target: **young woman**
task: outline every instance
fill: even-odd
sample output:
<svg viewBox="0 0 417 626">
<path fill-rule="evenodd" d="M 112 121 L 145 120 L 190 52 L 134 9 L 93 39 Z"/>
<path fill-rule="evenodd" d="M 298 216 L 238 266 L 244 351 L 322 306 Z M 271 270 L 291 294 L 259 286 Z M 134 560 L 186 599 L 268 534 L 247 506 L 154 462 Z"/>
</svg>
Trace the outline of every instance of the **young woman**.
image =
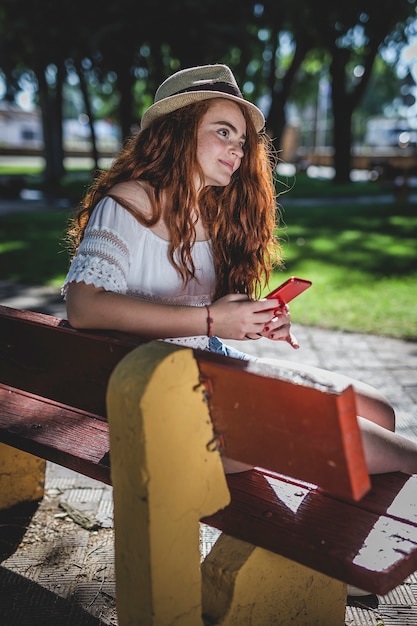
<svg viewBox="0 0 417 626">
<path fill-rule="evenodd" d="M 278 300 L 258 300 L 274 264 L 280 264 L 280 249 L 274 237 L 277 212 L 273 173 L 274 163 L 261 111 L 242 97 L 231 70 L 222 64 L 185 69 L 172 75 L 157 90 L 154 103 L 144 114 L 139 133 L 128 141 L 113 165 L 99 176 L 86 196 L 70 230 L 75 254 L 63 288 L 69 321 L 74 327 L 124 331 L 150 338 L 161 339 L 241 358 L 251 358 L 227 346 L 222 339 L 250 340 L 262 337 L 275 341 L 286 341 L 295 348 L 299 346 L 292 333 L 288 307 L 279 307 Z M 395 471 L 417 474 L 417 444 L 394 433 L 395 419 L 392 407 L 382 395 L 370 386 L 330 373 L 279 361 L 279 366 L 306 371 L 311 375 L 327 376 L 329 383 L 341 378 L 354 385 L 366 458 L 371 473 Z"/>
</svg>

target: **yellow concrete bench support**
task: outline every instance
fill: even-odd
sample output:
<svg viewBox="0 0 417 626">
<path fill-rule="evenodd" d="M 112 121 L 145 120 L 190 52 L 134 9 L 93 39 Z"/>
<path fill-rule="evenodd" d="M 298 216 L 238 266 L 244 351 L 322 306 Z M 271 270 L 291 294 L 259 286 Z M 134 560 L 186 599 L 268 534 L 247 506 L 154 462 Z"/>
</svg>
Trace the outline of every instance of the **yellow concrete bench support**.
<svg viewBox="0 0 417 626">
<path fill-rule="evenodd" d="M 281 557 L 224 535 L 204 562 L 204 591 L 200 572 L 199 519 L 229 504 L 229 495 L 219 454 L 208 445 L 214 435 L 193 351 L 159 342 L 153 342 L 137 348 L 121 361 L 111 376 L 107 399 L 114 499 L 117 599 L 119 626 L 200 626 L 204 625 L 245 626 L 269 626 L 276 624 L 302 626 L 343 626 L 346 592 L 345 585 Z"/>
<path fill-rule="evenodd" d="M 343 626 L 345 622 L 346 594 L 346 584 L 276 554 L 223 534 L 218 540 L 202 565 L 203 587 L 202 605 L 207 625 L 224 626 L 288 626 Z"/>
<path fill-rule="evenodd" d="M 0 443 L 0 510 L 6 509 L 23 502 L 27 502 L 40 500 L 44 494 L 44 488 L 46 461 L 2 443 Z"/>
<path fill-rule="evenodd" d="M 203 624 L 201 614 L 201 587 L 199 541 L 199 521 L 202 516 L 215 512 L 230 500 L 219 455 L 208 450 L 207 445 L 213 437 L 212 427 L 199 382 L 198 368 L 192 351 L 172 347 L 160 342 L 153 342 L 133 351 L 117 367 L 110 380 L 108 395 L 108 405 L 115 528 L 117 604 L 120 626 L 156 625 L 161 626 L 198 626 Z"/>
</svg>

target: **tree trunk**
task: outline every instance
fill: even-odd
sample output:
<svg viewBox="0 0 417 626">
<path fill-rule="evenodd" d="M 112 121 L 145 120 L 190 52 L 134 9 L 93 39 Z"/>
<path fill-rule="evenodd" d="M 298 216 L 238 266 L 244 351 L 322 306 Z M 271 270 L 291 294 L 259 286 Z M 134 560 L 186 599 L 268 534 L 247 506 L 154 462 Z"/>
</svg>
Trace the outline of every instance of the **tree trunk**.
<svg viewBox="0 0 417 626">
<path fill-rule="evenodd" d="M 89 125 L 91 137 L 91 155 L 94 161 L 94 166 L 97 171 L 99 168 L 99 155 L 97 145 L 97 139 L 94 124 L 94 117 L 89 96 L 86 78 L 83 70 L 81 64 L 76 61 L 75 64 L 76 70 L 79 78 L 80 84 L 80 88 L 82 95 L 84 103 L 85 110 L 89 121 Z"/>
<path fill-rule="evenodd" d="M 119 68 L 117 72 L 118 76 L 118 87 L 120 95 L 120 103 L 119 107 L 120 115 L 120 122 L 123 140 L 130 136 L 135 122 L 137 122 L 137 116 L 133 116 L 133 96 L 134 78 L 130 70 L 130 66 L 128 65 Z"/>
<path fill-rule="evenodd" d="M 288 100 L 298 71 L 306 55 L 308 48 L 308 44 L 302 46 L 297 42 L 295 50 L 291 64 L 283 78 L 278 83 L 276 79 L 276 64 L 271 62 L 271 71 L 268 80 L 271 92 L 271 105 L 267 120 L 267 127 L 269 132 L 272 137 L 275 147 L 279 150 L 283 134 L 286 124 L 286 114 L 285 107 Z M 278 31 L 274 35 L 276 41 L 278 41 Z M 276 50 L 274 50 L 273 58 L 276 58 Z"/>
<path fill-rule="evenodd" d="M 335 183 L 343 183 L 350 182 L 352 130 L 351 128 L 353 108 L 351 95 L 347 93 L 345 75 L 347 57 L 344 50 L 334 50 L 330 70 L 332 89 L 331 97 L 332 103 L 334 125 L 333 136 L 334 153 Z"/>
<path fill-rule="evenodd" d="M 63 78 L 62 69 L 58 68 L 55 87 L 49 87 L 45 74 L 45 69 L 41 68 L 37 73 L 37 77 L 39 86 L 39 98 L 43 127 L 44 149 L 45 167 L 43 177 L 44 188 L 47 194 L 56 195 L 59 191 L 62 178 L 65 172 L 64 165 L 63 135 L 62 130 L 62 88 Z"/>
</svg>

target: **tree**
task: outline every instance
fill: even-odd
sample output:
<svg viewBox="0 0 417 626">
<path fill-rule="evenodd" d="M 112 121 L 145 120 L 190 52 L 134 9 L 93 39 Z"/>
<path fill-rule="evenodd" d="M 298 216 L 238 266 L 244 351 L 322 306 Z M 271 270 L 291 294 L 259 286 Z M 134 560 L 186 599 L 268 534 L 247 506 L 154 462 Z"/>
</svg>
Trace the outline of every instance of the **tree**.
<svg viewBox="0 0 417 626">
<path fill-rule="evenodd" d="M 329 70 L 331 78 L 331 96 L 334 124 L 333 144 L 334 148 L 335 183 L 342 183 L 350 181 L 352 133 L 352 115 L 364 95 L 372 74 L 374 63 L 381 46 L 391 37 L 395 37 L 398 43 L 402 40 L 405 22 L 416 15 L 416 0 L 350 0 L 350 3 L 336 4 L 331 0 L 320 0 L 311 7 L 309 22 L 312 24 L 316 47 L 322 47 L 330 53 L 331 57 Z M 360 64 L 363 70 L 361 77 L 349 75 L 349 70 L 352 66 Z"/>
<path fill-rule="evenodd" d="M 255 2 L 251 0 L 208 0 L 204 3 L 194 0 L 120 0 L 116 3 L 104 3 L 98 0 L 31 0 L 0 0 L 0 68 L 8 78 L 9 98 L 15 93 L 20 72 L 32 73 L 36 78 L 45 134 L 46 181 L 51 188 L 58 183 L 63 172 L 62 125 L 62 90 L 69 66 L 76 69 L 86 112 L 90 120 L 94 159 L 98 159 L 94 133 L 94 108 L 91 101 L 93 76 L 95 84 L 113 84 L 112 102 L 117 102 L 118 120 L 125 138 L 137 124 L 144 109 L 150 104 L 157 85 L 173 71 L 185 66 L 222 61 L 231 65 L 248 99 L 268 98 L 270 103 L 267 119 L 268 130 L 279 145 L 286 119 L 285 113 L 288 100 L 294 96 L 297 81 L 305 81 L 306 58 L 328 59 L 332 88 L 336 180 L 344 181 L 349 179 L 352 114 L 365 94 L 379 49 L 389 36 L 399 44 L 404 33 L 404 24 L 410 16 L 415 16 L 417 0 L 353 0 L 347 5 L 335 6 L 333 0 L 282 0 L 278 3 L 274 0 Z M 353 77 L 351 69 L 356 66 L 363 68 L 362 76 Z M 291 42 L 285 50 L 284 41 Z"/>
<path fill-rule="evenodd" d="M 269 0 L 257 4 L 261 33 L 265 44 L 263 53 L 265 78 L 269 88 L 271 105 L 267 120 L 269 131 L 279 145 L 286 118 L 285 112 L 287 104 L 299 90 L 297 85 L 307 77 L 304 71 L 305 61 L 312 53 L 327 63 L 331 81 L 331 96 L 333 119 L 333 134 L 335 182 L 347 182 L 350 178 L 352 131 L 352 116 L 365 94 L 373 71 L 375 60 L 382 46 L 392 39 L 399 46 L 404 39 L 404 27 L 408 20 L 416 16 L 416 0 L 353 0 L 348 3 L 335 4 L 333 0 L 317 0 L 314 4 L 309 0 L 283 0 L 279 3 Z M 281 43 L 284 34 L 290 43 L 285 54 Z M 358 66 L 362 71 L 360 75 L 351 71 Z"/>
<path fill-rule="evenodd" d="M 262 5 L 262 10 L 257 10 L 262 36 L 265 42 L 265 48 L 263 53 L 266 82 L 270 97 L 270 106 L 267 118 L 267 128 L 277 147 L 279 147 L 286 122 L 286 106 L 293 90 L 303 62 L 314 44 L 309 29 L 308 21 L 302 19 L 301 14 L 304 9 L 302 0 L 284 0 L 278 4 L 275 0 L 265 0 Z M 287 47 L 292 53 L 283 52 L 282 37 L 285 36 Z"/>
<path fill-rule="evenodd" d="M 62 89 L 66 76 L 65 62 L 76 31 L 76 17 L 73 11 L 73 1 L 62 0 L 58 3 L 51 0 L 34 0 L 30 3 L 20 0 L 2 0 L 0 7 L 1 12 L 0 29 L 0 64 L 8 79 L 17 68 L 20 72 L 31 71 L 37 83 L 38 97 L 43 123 L 45 167 L 44 176 L 44 186 L 49 191 L 53 191 L 58 187 L 64 172 L 63 160 L 64 156 L 62 140 Z"/>
</svg>

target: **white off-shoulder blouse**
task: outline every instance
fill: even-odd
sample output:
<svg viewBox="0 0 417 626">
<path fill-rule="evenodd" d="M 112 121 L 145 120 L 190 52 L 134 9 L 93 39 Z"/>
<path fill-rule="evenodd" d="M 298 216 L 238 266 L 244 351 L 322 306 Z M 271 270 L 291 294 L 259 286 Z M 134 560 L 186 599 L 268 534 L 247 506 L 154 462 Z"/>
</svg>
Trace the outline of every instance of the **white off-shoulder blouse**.
<svg viewBox="0 0 417 626">
<path fill-rule="evenodd" d="M 92 213 L 83 238 L 76 255 L 73 260 L 61 291 L 65 298 L 69 282 L 84 282 L 113 292 L 132 295 L 138 298 L 159 303 L 195 306 L 203 306 L 211 303 L 215 286 L 215 275 L 211 241 L 196 241 L 192 249 L 192 256 L 196 271 L 196 277 L 185 284 L 168 257 L 169 242 L 155 234 L 152 230 L 144 226 L 112 198 L 107 197 L 102 199 Z M 195 337 L 175 338 L 175 343 L 195 348 L 206 349 L 208 342 L 207 336 Z"/>
</svg>

